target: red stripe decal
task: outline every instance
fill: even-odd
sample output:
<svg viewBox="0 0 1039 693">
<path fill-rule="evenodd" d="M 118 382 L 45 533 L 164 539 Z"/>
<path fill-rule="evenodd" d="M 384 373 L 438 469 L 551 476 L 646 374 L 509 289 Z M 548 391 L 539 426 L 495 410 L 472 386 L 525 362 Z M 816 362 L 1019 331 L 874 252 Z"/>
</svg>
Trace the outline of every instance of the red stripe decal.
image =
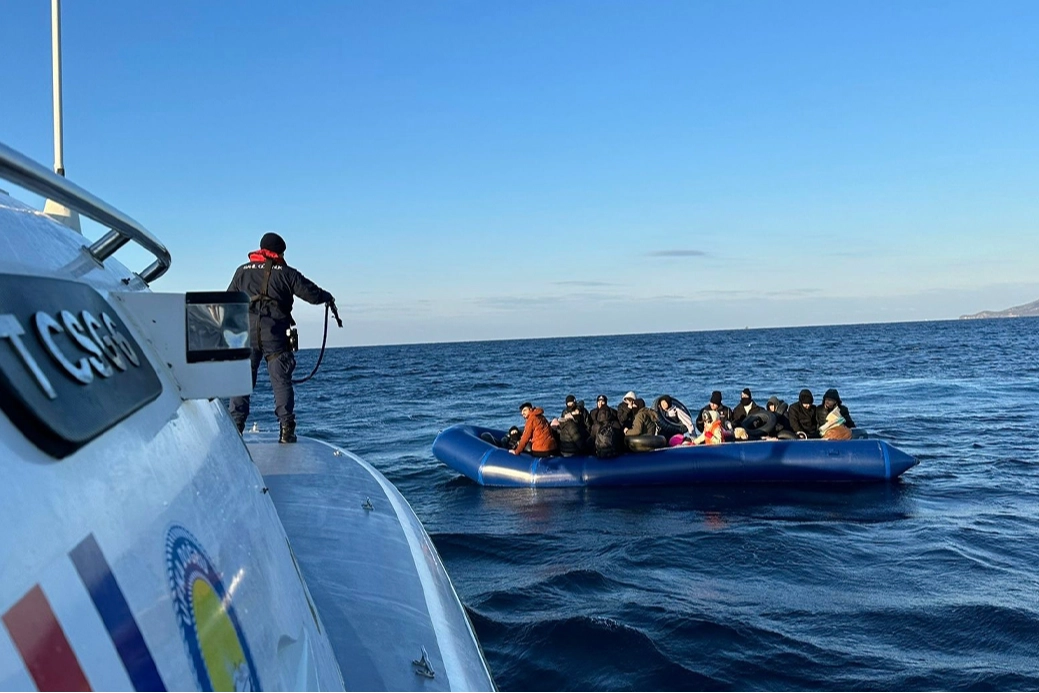
<svg viewBox="0 0 1039 693">
<path fill-rule="evenodd" d="M 2 620 L 8 631 L 39 691 L 91 691 L 90 686 L 60 624 L 57 620 L 42 589 L 37 585 L 3 615 Z"/>
</svg>

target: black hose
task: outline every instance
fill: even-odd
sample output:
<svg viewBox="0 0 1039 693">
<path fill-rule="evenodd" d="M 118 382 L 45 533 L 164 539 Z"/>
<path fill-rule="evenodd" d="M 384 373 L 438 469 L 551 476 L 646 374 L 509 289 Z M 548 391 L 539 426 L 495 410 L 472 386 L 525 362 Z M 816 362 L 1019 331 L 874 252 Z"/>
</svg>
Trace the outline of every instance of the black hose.
<svg viewBox="0 0 1039 693">
<path fill-rule="evenodd" d="M 329 321 L 329 316 L 330 310 L 335 312 L 336 319 L 340 327 L 342 327 L 342 323 L 333 304 L 326 304 L 324 327 L 322 342 L 318 358 L 316 363 L 310 374 L 301 379 L 293 379 L 291 384 L 301 384 L 311 379 L 317 372 L 322 362 L 326 347 Z"/>
</svg>

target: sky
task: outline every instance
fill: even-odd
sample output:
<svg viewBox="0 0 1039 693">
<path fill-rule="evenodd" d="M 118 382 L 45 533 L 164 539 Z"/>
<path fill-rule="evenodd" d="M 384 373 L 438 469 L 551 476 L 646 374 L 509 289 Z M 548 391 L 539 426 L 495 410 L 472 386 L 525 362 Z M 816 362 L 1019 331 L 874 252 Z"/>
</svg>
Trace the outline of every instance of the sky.
<svg viewBox="0 0 1039 693">
<path fill-rule="evenodd" d="M 346 327 L 329 333 L 333 346 L 949 319 L 1039 300 L 1039 3 L 1029 2 L 527 0 L 234 2 L 63 2 L 64 165 L 70 179 L 138 220 L 169 247 L 174 263 L 155 291 L 222 290 L 265 231 L 285 237 L 289 262 L 336 296 Z M 0 141 L 47 165 L 53 164 L 49 2 L 5 2 L 0 30 Z M 322 308 L 298 307 L 302 346 L 320 344 Z M 117 255 L 131 269 L 143 269 L 150 260 L 130 248 Z"/>
</svg>

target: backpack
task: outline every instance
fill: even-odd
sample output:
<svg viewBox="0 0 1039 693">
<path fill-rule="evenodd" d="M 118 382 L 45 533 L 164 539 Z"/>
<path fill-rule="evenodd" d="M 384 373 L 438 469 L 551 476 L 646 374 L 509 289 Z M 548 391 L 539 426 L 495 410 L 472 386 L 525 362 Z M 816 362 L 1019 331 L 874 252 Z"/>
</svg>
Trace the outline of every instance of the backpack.
<svg viewBox="0 0 1039 693">
<path fill-rule="evenodd" d="M 605 424 L 600 426 L 595 436 L 595 453 L 597 458 L 602 459 L 611 458 L 617 456 L 617 432 L 615 428 L 609 424 Z"/>
<path fill-rule="evenodd" d="M 587 437 L 583 422 L 580 418 L 570 417 L 565 417 L 560 423 L 556 431 L 558 439 L 559 449 L 561 454 L 578 454 L 584 451 L 586 443 Z"/>
</svg>

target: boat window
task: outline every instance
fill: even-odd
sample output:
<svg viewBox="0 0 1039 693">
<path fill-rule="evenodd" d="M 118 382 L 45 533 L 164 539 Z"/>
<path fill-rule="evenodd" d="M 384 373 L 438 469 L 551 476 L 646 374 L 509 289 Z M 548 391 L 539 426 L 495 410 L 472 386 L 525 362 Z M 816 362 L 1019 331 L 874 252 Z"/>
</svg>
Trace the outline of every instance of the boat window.
<svg viewBox="0 0 1039 693">
<path fill-rule="evenodd" d="M 190 292 L 185 295 L 187 354 L 187 363 L 246 359 L 250 356 L 249 305 L 248 295 L 241 292 Z"/>
</svg>

